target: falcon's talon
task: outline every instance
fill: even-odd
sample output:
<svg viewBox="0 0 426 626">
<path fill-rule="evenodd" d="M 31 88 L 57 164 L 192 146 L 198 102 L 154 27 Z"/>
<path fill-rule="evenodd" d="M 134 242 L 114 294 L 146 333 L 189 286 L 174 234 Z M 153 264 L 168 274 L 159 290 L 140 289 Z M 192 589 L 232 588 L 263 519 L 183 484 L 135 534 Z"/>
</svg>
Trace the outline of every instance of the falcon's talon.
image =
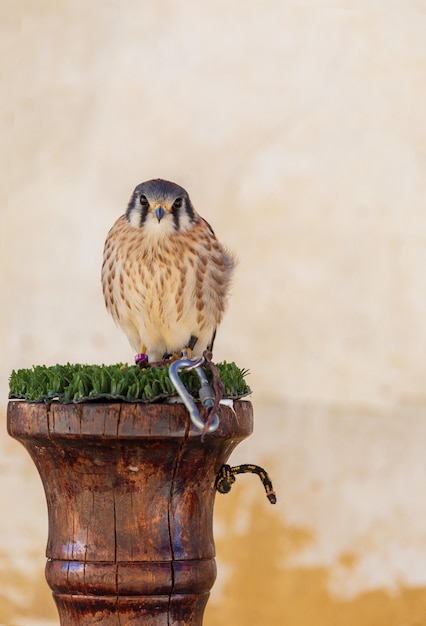
<svg viewBox="0 0 426 626">
<path fill-rule="evenodd" d="M 179 359 L 179 358 L 178 354 L 174 353 L 165 353 L 162 358 L 162 360 L 166 362 L 166 363 L 173 362 Z"/>
<path fill-rule="evenodd" d="M 187 347 L 183 348 L 181 352 L 180 357 L 182 359 L 191 359 L 192 355 L 192 350 L 188 345 Z"/>
</svg>

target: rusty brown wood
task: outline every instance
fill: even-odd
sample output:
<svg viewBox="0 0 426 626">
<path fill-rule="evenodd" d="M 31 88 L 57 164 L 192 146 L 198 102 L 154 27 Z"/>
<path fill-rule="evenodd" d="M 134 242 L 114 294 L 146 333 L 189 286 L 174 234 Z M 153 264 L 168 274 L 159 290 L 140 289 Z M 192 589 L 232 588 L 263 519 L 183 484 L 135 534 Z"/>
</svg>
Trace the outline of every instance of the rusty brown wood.
<svg viewBox="0 0 426 626">
<path fill-rule="evenodd" d="M 220 406 L 220 427 L 202 441 L 199 432 L 192 427 L 186 409 L 176 404 L 83 403 L 78 405 L 40 404 L 12 401 L 8 405 L 8 433 L 23 444 L 31 456 L 41 476 L 47 500 L 49 520 L 46 577 L 56 602 L 62 626 L 140 626 L 201 626 L 205 606 L 216 575 L 214 538 L 212 528 L 216 475 L 238 443 L 252 432 L 253 418 L 251 402 L 234 402 L 234 409 Z"/>
</svg>

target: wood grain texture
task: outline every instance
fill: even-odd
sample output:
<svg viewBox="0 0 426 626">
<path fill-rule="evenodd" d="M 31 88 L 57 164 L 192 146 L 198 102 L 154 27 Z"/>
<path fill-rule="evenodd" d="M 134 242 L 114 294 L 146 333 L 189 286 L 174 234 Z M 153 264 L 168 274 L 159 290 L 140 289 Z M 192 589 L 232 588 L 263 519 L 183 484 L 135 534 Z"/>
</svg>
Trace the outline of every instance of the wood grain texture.
<svg viewBox="0 0 426 626">
<path fill-rule="evenodd" d="M 31 456 L 40 474 L 46 494 L 49 518 L 46 575 L 57 605 L 62 626 L 81 626 L 86 624 L 172 626 L 201 625 L 205 606 L 216 575 L 214 538 L 212 528 L 216 475 L 237 444 L 251 433 L 253 424 L 252 405 L 246 401 L 235 402 L 234 409 L 220 406 L 220 427 L 202 442 L 199 432 L 191 426 L 187 410 L 181 405 L 157 404 L 85 403 L 78 405 L 46 405 L 12 401 L 8 405 L 8 433 L 23 444 Z"/>
</svg>

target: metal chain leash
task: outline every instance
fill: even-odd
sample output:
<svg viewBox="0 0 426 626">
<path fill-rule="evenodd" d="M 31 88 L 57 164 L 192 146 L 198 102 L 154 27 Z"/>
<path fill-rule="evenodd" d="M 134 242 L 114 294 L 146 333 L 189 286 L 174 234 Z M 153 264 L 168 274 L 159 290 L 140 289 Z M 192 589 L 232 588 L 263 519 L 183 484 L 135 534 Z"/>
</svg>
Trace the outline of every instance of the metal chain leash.
<svg viewBox="0 0 426 626">
<path fill-rule="evenodd" d="M 202 432 L 202 441 L 206 433 L 214 432 L 219 427 L 219 422 L 218 407 L 223 395 L 224 388 L 215 364 L 212 361 L 212 353 L 206 350 L 201 357 L 191 359 L 186 357 L 173 361 L 169 367 L 169 375 L 172 383 L 189 412 L 192 423 Z M 179 376 L 180 370 L 191 370 L 194 369 L 200 381 L 199 398 L 203 408 L 201 414 L 192 396 L 187 390 Z M 202 367 L 203 365 L 208 366 L 212 373 L 213 383 L 213 388 L 212 388 Z"/>
</svg>

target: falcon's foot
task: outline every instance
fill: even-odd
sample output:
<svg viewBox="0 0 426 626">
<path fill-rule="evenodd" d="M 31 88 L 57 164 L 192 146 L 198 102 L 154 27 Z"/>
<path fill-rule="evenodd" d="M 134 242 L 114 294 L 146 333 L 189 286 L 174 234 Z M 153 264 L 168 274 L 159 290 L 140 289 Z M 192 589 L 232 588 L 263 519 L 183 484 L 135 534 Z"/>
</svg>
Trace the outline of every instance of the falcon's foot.
<svg viewBox="0 0 426 626">
<path fill-rule="evenodd" d="M 167 363 L 170 363 L 179 359 L 181 357 L 176 353 L 165 353 L 163 356 L 163 361 L 167 361 Z"/>
<path fill-rule="evenodd" d="M 190 359 L 192 355 L 193 350 L 198 340 L 198 337 L 191 335 L 190 339 L 187 346 L 182 349 L 181 354 L 181 358 L 188 359 Z"/>
<path fill-rule="evenodd" d="M 180 358 L 185 359 L 190 359 L 192 355 L 192 350 L 190 347 L 186 347 L 182 349 Z"/>
</svg>

